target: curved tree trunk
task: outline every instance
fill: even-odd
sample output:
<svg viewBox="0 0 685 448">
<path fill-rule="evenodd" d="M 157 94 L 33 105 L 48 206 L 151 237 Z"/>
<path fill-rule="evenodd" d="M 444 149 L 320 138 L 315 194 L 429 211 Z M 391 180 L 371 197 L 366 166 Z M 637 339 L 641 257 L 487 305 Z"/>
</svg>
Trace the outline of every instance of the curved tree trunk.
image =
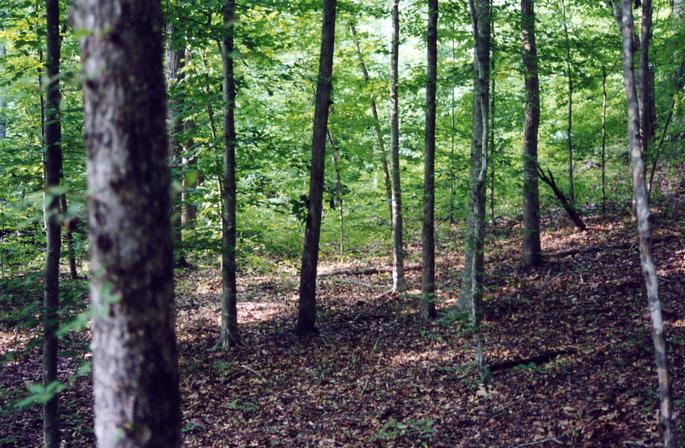
<svg viewBox="0 0 685 448">
<path fill-rule="evenodd" d="M 677 434 L 673 418 L 673 407 L 666 346 L 661 306 L 658 289 L 658 278 L 652 254 L 651 233 L 649 220 L 650 210 L 645 175 L 644 150 L 646 146 L 640 130 L 640 116 L 633 65 L 634 61 L 633 32 L 634 27 L 633 20 L 632 0 L 622 0 L 622 37 L 624 84 L 626 92 L 628 112 L 628 137 L 630 149 L 634 199 L 637 216 L 640 256 L 652 325 L 652 332 L 659 387 L 660 409 L 660 419 L 664 432 L 664 447 L 675 448 L 677 444 Z"/>
<path fill-rule="evenodd" d="M 537 54 L 535 31 L 535 19 L 534 0 L 521 0 L 521 18 L 523 63 L 525 70 L 525 88 L 526 94 L 523 145 L 523 217 L 522 260 L 524 268 L 542 265 L 542 260 L 540 237 L 540 210 L 537 161 L 538 137 L 538 131 L 540 119 L 540 97 Z"/>
<path fill-rule="evenodd" d="M 399 57 L 399 39 L 400 33 L 399 10 L 399 0 L 392 0 L 391 84 L 391 154 L 392 176 L 392 217 L 393 239 L 393 292 L 403 292 L 407 286 L 404 276 L 403 221 L 401 199 L 400 166 L 399 141 L 399 69 L 398 65 Z"/>
<path fill-rule="evenodd" d="M 319 248 L 324 180 L 325 155 L 329 110 L 331 101 L 332 79 L 335 36 L 336 0 L 323 0 L 323 17 L 319 72 L 316 95 L 312 145 L 312 156 L 310 172 L 309 202 L 305 233 L 300 277 L 298 318 L 296 332 L 301 335 L 316 333 L 316 282 Z"/>
<path fill-rule="evenodd" d="M 435 143 L 436 121 L 437 60 L 438 20 L 438 0 L 428 0 L 427 53 L 426 119 L 425 134 L 424 169 L 423 227 L 422 236 L 422 278 L 423 312 L 425 318 L 431 320 L 437 317 L 435 302 L 435 232 L 434 224 L 435 204 Z"/>
<path fill-rule="evenodd" d="M 165 83 L 163 70 L 162 13 L 160 0 L 76 0 L 73 12 L 75 27 L 85 30 L 80 43 L 84 72 L 85 135 L 86 139 L 88 183 L 93 313 L 93 374 L 95 409 L 95 430 L 98 447 L 179 447 L 181 439 L 180 423 L 181 419 L 174 305 L 170 183 L 166 121 L 167 111 Z"/>
<path fill-rule="evenodd" d="M 47 239 L 47 253 L 45 277 L 44 310 L 43 377 L 43 385 L 46 387 L 57 380 L 58 348 L 58 339 L 56 333 L 59 323 L 58 313 L 59 307 L 59 266 L 61 250 L 60 194 L 54 189 L 59 186 L 62 170 L 60 103 L 60 89 L 59 85 L 61 44 L 59 33 L 60 16 L 59 9 L 59 0 L 47 0 L 47 53 L 46 68 L 47 74 L 44 131 L 46 152 L 45 159 L 45 171 Z M 55 448 L 59 447 L 58 398 L 55 394 L 43 407 L 43 422 L 44 448 Z"/>
</svg>

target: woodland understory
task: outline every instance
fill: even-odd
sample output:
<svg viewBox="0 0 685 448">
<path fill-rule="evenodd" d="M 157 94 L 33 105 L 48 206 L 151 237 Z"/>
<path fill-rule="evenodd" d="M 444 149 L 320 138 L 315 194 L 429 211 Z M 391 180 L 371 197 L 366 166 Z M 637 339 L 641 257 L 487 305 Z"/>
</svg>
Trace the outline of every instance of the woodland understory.
<svg viewBox="0 0 685 448">
<path fill-rule="evenodd" d="M 603 218 L 597 213 L 586 217 L 589 232 L 580 232 L 566 222 L 562 212 L 549 212 L 543 220 L 542 244 L 546 263 L 540 268 L 521 270 L 518 255 L 520 228 L 517 222 L 500 220 L 487 231 L 484 316 L 481 326 L 491 377 L 487 386 L 481 385 L 473 360 L 473 345 L 468 320 L 451 311 L 457 296 L 462 262 L 458 228 L 437 253 L 438 321 L 427 322 L 420 317 L 420 247 L 416 241 L 409 241 L 406 272 L 409 290 L 401 295 L 389 293 L 390 273 L 388 257 L 372 256 L 362 263 L 330 262 L 319 271 L 320 335 L 300 339 L 291 330 L 297 307 L 297 270 L 284 268 L 280 276 L 240 275 L 238 308 L 243 344 L 229 351 L 211 350 L 218 338 L 221 279 L 218 269 L 199 266 L 176 272 L 177 320 L 183 420 L 183 445 L 190 447 L 421 447 L 632 447 L 660 447 L 653 353 L 648 311 L 641 290 L 640 262 L 629 207 L 616 207 Z M 41 445 L 41 414 L 38 405 L 17 412 L 13 406 L 26 395 L 25 384 L 41 382 L 40 331 L 22 324 L 17 310 L 35 314 L 42 294 L 31 273 L 3 281 L 0 288 L 11 290 L 11 299 L 1 303 L 0 350 L 4 359 L 0 377 L 2 411 L 0 447 L 24 447 Z M 654 205 L 654 250 L 660 280 L 675 398 L 685 396 L 685 306 L 680 295 L 685 289 L 685 191 L 677 191 Z M 60 398 L 64 447 L 94 446 L 91 377 L 83 369 L 90 332 L 83 330 L 63 337 L 58 377 L 71 382 Z M 88 306 L 83 284 L 67 308 L 71 317 Z M 683 400 L 675 400 L 676 422 L 682 424 Z"/>
</svg>

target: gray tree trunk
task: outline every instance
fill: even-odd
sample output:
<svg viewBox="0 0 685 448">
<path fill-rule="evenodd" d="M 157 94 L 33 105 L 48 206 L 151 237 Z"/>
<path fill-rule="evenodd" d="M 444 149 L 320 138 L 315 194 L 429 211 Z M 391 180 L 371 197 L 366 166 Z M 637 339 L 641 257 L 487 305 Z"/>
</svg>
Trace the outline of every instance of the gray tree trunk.
<svg viewBox="0 0 685 448">
<path fill-rule="evenodd" d="M 179 447 L 181 439 L 180 424 L 181 420 L 174 304 L 170 177 L 168 162 L 169 149 L 166 125 L 167 105 L 163 66 L 162 13 L 160 0 L 77 0 L 72 11 L 75 27 L 84 30 L 81 45 L 84 84 L 85 130 L 88 181 L 93 313 L 93 370 L 95 426 L 98 447 Z"/>
<path fill-rule="evenodd" d="M 435 155 L 436 121 L 437 67 L 438 15 L 439 17 L 438 0 L 428 0 L 427 51 L 426 117 L 425 132 L 424 167 L 423 227 L 422 232 L 422 280 L 423 312 L 424 318 L 431 320 L 437 318 L 437 313 L 435 305 L 436 296 L 435 275 L 435 228 L 434 224 L 435 206 Z"/>
<path fill-rule="evenodd" d="M 532 267 L 541 265 L 543 261 L 541 252 L 540 231 L 540 206 L 539 197 L 537 152 L 538 148 L 538 132 L 540 120 L 540 96 L 537 53 L 535 31 L 535 19 L 534 0 L 521 0 L 522 55 L 525 72 L 525 88 L 526 94 L 523 142 L 523 218 L 522 261 L 524 267 Z"/>
<path fill-rule="evenodd" d="M 224 151 L 223 186 L 222 253 L 222 285 L 223 283 L 220 345 L 225 349 L 231 346 L 240 344 L 240 337 L 237 320 L 237 291 L 236 268 L 237 223 L 236 208 L 237 191 L 236 182 L 236 139 L 235 118 L 236 88 L 234 74 L 234 40 L 236 16 L 236 9 L 235 0 L 226 0 L 223 12 L 224 35 L 222 46 L 222 56 L 224 75 L 223 93 L 224 97 L 224 133 L 223 137 Z"/>
<path fill-rule="evenodd" d="M 47 253 L 45 277 L 44 306 L 43 379 L 44 386 L 57 381 L 58 353 L 58 339 L 56 333 L 59 323 L 59 266 L 61 250 L 60 195 L 55 189 L 59 187 L 62 170 L 60 103 L 60 87 L 59 83 L 60 71 L 61 41 L 59 34 L 60 17 L 59 0 L 46 0 L 47 17 L 46 102 L 44 123 L 45 155 L 45 209 L 47 228 Z M 57 448 L 60 443 L 58 416 L 58 396 L 56 395 L 43 405 L 43 424 L 44 448 Z"/>
<path fill-rule="evenodd" d="M 640 116 L 633 65 L 634 61 L 633 31 L 634 27 L 632 0 L 622 0 L 622 40 L 624 83 L 626 92 L 628 112 L 628 137 L 630 149 L 634 199 L 636 206 L 640 256 L 652 325 L 652 331 L 659 388 L 660 408 L 660 419 L 664 432 L 664 447 L 675 448 L 677 444 L 677 434 L 673 418 L 673 408 L 671 388 L 661 306 L 658 289 L 658 278 L 652 254 L 651 233 L 649 220 L 650 210 L 645 175 L 645 165 L 643 156 L 645 147 L 640 128 Z"/>
<path fill-rule="evenodd" d="M 316 95 L 313 131 L 308 212 L 306 222 L 300 279 L 298 318 L 296 332 L 301 335 L 317 333 L 316 322 L 316 282 L 319 248 L 324 180 L 325 155 L 329 110 L 331 101 L 332 79 L 335 36 L 336 0 L 323 0 L 323 16 L 319 71 Z"/>
<path fill-rule="evenodd" d="M 392 188 L 387 158 L 387 153 L 384 141 L 377 105 L 376 98 L 371 96 L 371 109 L 374 122 L 374 130 L 378 147 L 380 153 L 385 185 L 386 194 L 389 210 L 390 221 L 392 222 L 393 211 L 392 208 Z M 356 50 L 360 63 L 363 76 L 366 84 L 369 84 L 370 78 L 357 35 L 355 26 L 351 25 L 350 29 L 352 36 L 355 41 Z"/>
<path fill-rule="evenodd" d="M 474 326 L 474 337 L 476 361 L 483 381 L 487 375 L 480 331 L 480 321 L 482 309 L 484 266 L 485 217 L 486 201 L 486 180 L 488 164 L 489 105 L 490 31 L 490 0 L 469 0 L 474 40 L 474 65 L 475 71 L 472 134 L 470 196 L 470 201 L 467 222 L 467 230 L 464 245 L 465 265 L 462 278 L 461 293 L 461 307 L 469 308 Z"/>
<path fill-rule="evenodd" d="M 496 178 L 495 173 L 495 157 L 496 153 L 495 130 L 496 90 L 496 78 L 495 74 L 496 66 L 496 35 L 494 23 L 494 14 L 491 13 L 491 32 L 492 36 L 491 51 L 491 76 L 490 87 L 491 91 L 490 104 L 490 128 L 489 135 L 490 161 L 489 165 L 490 181 L 490 195 L 489 199 L 490 215 L 490 224 L 494 226 L 496 224 L 495 207 L 495 182 Z"/>
<path fill-rule="evenodd" d="M 391 60 L 391 154 L 392 176 L 392 219 L 393 241 L 393 292 L 400 292 L 405 291 L 407 287 L 404 275 L 403 223 L 401 193 L 400 173 L 399 110 L 399 45 L 400 33 L 399 10 L 399 0 L 392 0 L 392 27 Z"/>
</svg>

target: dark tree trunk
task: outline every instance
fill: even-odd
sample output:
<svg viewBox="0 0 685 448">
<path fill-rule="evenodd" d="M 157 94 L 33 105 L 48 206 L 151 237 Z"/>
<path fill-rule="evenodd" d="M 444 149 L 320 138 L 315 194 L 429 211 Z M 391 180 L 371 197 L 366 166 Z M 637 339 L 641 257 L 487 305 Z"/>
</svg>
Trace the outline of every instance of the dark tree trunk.
<svg viewBox="0 0 685 448">
<path fill-rule="evenodd" d="M 403 222 L 401 197 L 399 139 L 399 70 L 398 66 L 399 56 L 399 39 L 400 33 L 399 10 L 399 0 L 392 0 L 392 11 L 391 76 L 391 154 L 392 176 L 392 219 L 393 241 L 393 292 L 403 292 L 407 287 L 404 275 Z"/>
<path fill-rule="evenodd" d="M 167 105 L 163 65 L 162 12 L 160 0 L 76 0 L 73 11 L 74 27 L 84 30 L 81 42 L 84 84 L 85 130 L 88 181 L 93 313 L 93 378 L 95 409 L 95 430 L 98 447 L 179 447 L 181 439 L 180 424 L 181 420 L 174 304 L 170 177 L 168 162 Z"/>
<path fill-rule="evenodd" d="M 461 307 L 469 307 L 474 327 L 474 337 L 476 360 L 481 376 L 481 380 L 485 381 L 487 376 L 485 361 L 480 332 L 480 321 L 482 309 L 484 266 L 485 217 L 486 201 L 486 180 L 488 164 L 489 95 L 490 41 L 490 0 L 469 0 L 474 40 L 474 67 L 475 71 L 472 134 L 470 198 L 466 237 L 464 244 L 465 264 L 462 278 Z"/>
<path fill-rule="evenodd" d="M 234 74 L 234 41 L 236 14 L 235 0 L 226 0 L 223 13 L 224 35 L 222 47 L 222 57 L 224 73 L 224 134 L 223 138 L 224 150 L 223 187 L 222 252 L 222 311 L 220 343 L 224 349 L 241 343 L 237 319 L 236 247 L 237 240 L 236 192 L 236 139 L 235 118 L 236 88 Z"/>
<path fill-rule="evenodd" d="M 523 145 L 523 217 L 522 260 L 524 268 L 542 265 L 541 243 L 540 238 L 540 207 L 537 165 L 538 133 L 540 118 L 540 96 L 535 28 L 535 19 L 534 0 L 521 0 L 521 18 L 523 63 L 525 71 L 525 88 L 526 94 Z"/>
<path fill-rule="evenodd" d="M 335 197 L 335 204 L 338 210 L 340 226 L 339 229 L 339 255 L 344 257 L 344 243 L 345 239 L 344 220 L 344 203 L 342 177 L 339 162 L 339 148 L 329 128 L 328 133 L 328 138 L 333 150 L 331 157 L 331 164 L 334 171 L 336 180 Z"/>
<path fill-rule="evenodd" d="M 435 203 L 435 154 L 437 75 L 437 63 L 438 17 L 438 0 L 428 0 L 427 53 L 426 117 L 425 134 L 424 169 L 423 227 L 422 236 L 422 278 L 423 312 L 425 318 L 431 320 L 437 316 L 435 304 L 436 295 L 435 278 L 435 232 L 434 225 Z"/>
<path fill-rule="evenodd" d="M 333 62 L 334 53 L 336 8 L 336 0 L 323 0 L 323 16 L 319 71 L 316 95 L 313 131 L 308 212 L 306 222 L 299 291 L 299 306 L 296 332 L 301 335 L 316 333 L 316 280 L 319 249 L 324 180 L 325 154 L 329 111 L 331 100 Z"/>
<path fill-rule="evenodd" d="M 548 169 L 546 173 L 539 165 L 537 166 L 538 172 L 538 177 L 550 187 L 564 209 L 569 217 L 580 231 L 587 231 L 587 228 L 574 206 L 566 196 L 558 185 L 552 172 Z"/>
<path fill-rule="evenodd" d="M 47 52 L 46 69 L 48 78 L 46 84 L 46 103 L 44 123 L 45 151 L 45 209 L 47 229 L 47 253 L 45 277 L 44 306 L 43 380 L 43 385 L 47 386 L 57 380 L 58 348 L 58 339 L 56 333 L 59 323 L 58 313 L 59 307 L 59 266 L 61 250 L 60 195 L 55 189 L 59 186 L 62 169 L 60 101 L 60 88 L 59 83 L 61 47 L 59 28 L 60 23 L 59 0 L 46 0 L 47 18 Z M 58 417 L 58 398 L 55 394 L 43 407 L 43 422 L 44 448 L 57 448 L 60 443 Z"/>
<path fill-rule="evenodd" d="M 387 153 L 384 141 L 376 100 L 372 95 L 371 100 L 371 109 L 374 122 L 374 127 L 377 143 L 381 158 L 381 162 L 383 171 L 386 194 L 389 210 L 390 221 L 392 222 L 393 211 L 392 210 L 392 188 L 387 158 Z M 355 41 L 356 51 L 360 61 L 361 70 L 366 84 L 369 84 L 370 78 L 357 35 L 355 26 L 353 24 L 350 28 L 352 36 Z"/>
<path fill-rule="evenodd" d="M 626 92 L 628 112 L 628 137 L 630 148 L 634 199 L 636 206 L 640 255 L 652 325 L 652 332 L 659 387 L 660 407 L 660 419 L 664 432 L 664 447 L 675 448 L 677 444 L 677 434 L 673 416 L 673 407 L 667 355 L 666 340 L 664 334 L 662 311 L 658 290 L 658 278 L 652 254 L 651 233 L 649 219 L 650 212 L 645 175 L 644 151 L 646 146 L 640 130 L 640 116 L 633 65 L 634 61 L 634 48 L 632 43 L 634 23 L 633 19 L 632 0 L 622 0 L 622 36 L 624 84 Z"/>
</svg>

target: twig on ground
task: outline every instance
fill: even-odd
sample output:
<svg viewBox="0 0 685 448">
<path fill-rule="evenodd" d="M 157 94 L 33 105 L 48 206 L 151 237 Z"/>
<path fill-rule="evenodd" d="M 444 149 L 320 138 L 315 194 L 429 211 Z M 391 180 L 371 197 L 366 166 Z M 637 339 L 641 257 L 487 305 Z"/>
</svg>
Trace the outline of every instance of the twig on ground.
<svg viewBox="0 0 685 448">
<path fill-rule="evenodd" d="M 518 445 L 515 445 L 510 448 L 521 448 L 528 447 L 541 444 L 543 443 L 552 442 L 559 445 L 564 445 L 561 441 L 554 437 L 548 437 L 546 438 L 537 440 Z"/>
</svg>

